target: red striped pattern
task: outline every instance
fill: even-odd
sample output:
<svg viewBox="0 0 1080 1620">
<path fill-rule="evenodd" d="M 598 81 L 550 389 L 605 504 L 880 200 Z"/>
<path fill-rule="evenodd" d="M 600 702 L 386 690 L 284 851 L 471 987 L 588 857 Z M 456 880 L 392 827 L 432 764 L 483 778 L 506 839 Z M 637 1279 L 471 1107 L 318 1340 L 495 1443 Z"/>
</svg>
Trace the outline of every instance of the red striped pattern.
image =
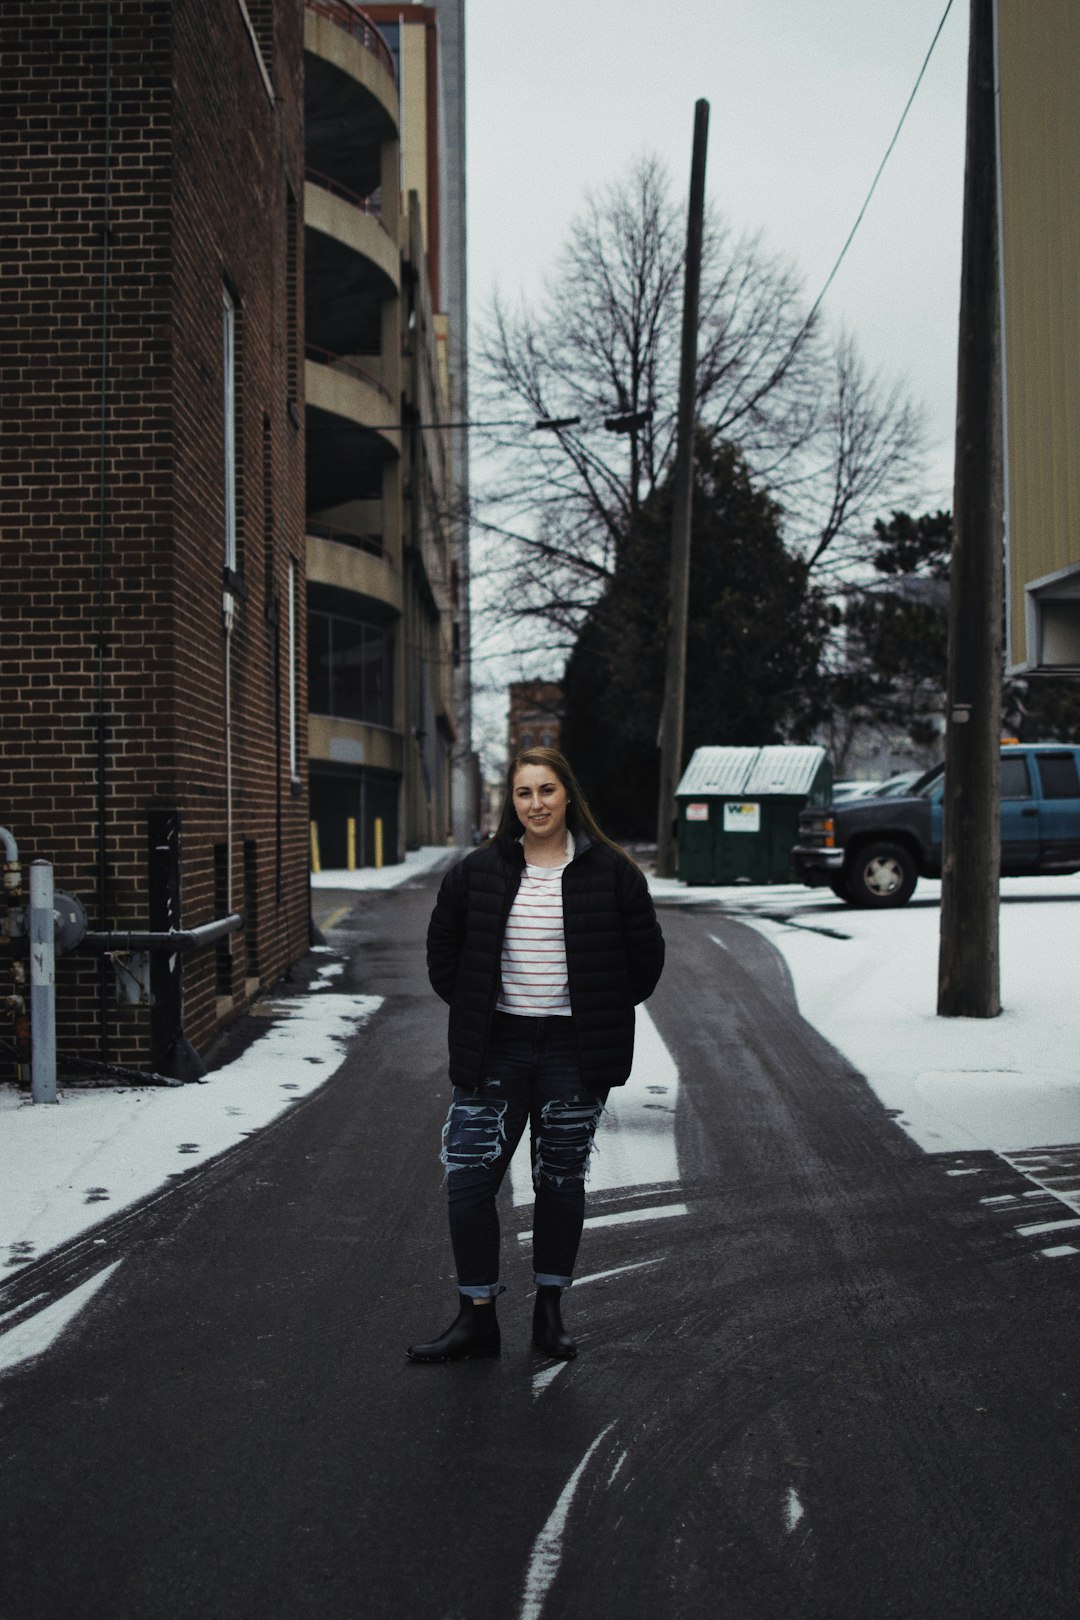
<svg viewBox="0 0 1080 1620">
<path fill-rule="evenodd" d="M 571 1015 L 563 927 L 562 868 L 541 868 L 526 865 L 507 923 L 501 958 L 502 990 L 497 1006 L 500 1011 L 523 1016 L 542 1017 Z"/>
</svg>

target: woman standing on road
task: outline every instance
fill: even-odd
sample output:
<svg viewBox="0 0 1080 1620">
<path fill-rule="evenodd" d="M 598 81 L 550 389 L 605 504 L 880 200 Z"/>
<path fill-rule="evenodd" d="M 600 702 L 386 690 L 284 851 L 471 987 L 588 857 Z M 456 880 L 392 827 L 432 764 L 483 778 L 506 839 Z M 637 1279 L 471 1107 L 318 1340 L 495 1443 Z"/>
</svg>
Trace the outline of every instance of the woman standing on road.
<svg viewBox="0 0 1080 1620">
<path fill-rule="evenodd" d="M 498 1355 L 499 1227 L 495 1196 L 527 1122 L 532 1126 L 534 1188 L 533 1263 L 537 1290 L 533 1320 L 533 1344 L 549 1356 L 571 1359 L 577 1352 L 561 1321 L 561 1293 L 571 1284 L 584 1218 L 584 1183 L 595 1130 L 610 1088 L 625 1083 L 633 1060 L 634 1006 L 652 994 L 664 962 L 663 940 L 644 878 L 633 861 L 598 829 L 566 760 L 553 749 L 532 747 L 512 760 L 501 817 L 493 839 L 451 868 L 440 889 L 427 934 L 428 973 L 435 992 L 449 1004 L 450 1078 L 455 1090 L 444 1133 L 450 1229 L 459 1285 L 460 1314 L 440 1338 L 407 1348 L 413 1362 L 437 1362 Z"/>
</svg>

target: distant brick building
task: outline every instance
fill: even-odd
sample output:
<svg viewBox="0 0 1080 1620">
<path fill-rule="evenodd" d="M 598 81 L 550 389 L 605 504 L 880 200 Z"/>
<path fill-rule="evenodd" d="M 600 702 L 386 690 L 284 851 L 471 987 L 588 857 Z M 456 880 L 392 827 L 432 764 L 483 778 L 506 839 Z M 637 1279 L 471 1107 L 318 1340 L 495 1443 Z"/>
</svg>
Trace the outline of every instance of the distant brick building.
<svg viewBox="0 0 1080 1620">
<path fill-rule="evenodd" d="M 524 749 L 540 746 L 558 749 L 560 745 L 563 695 L 561 686 L 555 683 L 541 682 L 520 682 L 509 685 L 510 703 L 508 733 L 508 750 L 511 757 Z"/>
<path fill-rule="evenodd" d="M 58 883 L 84 900 L 95 932 L 192 927 L 243 912 L 245 929 L 185 958 L 182 1013 L 188 1039 L 204 1048 L 228 1017 L 307 946 L 307 860 L 302 295 L 302 6 L 293 0 L 177 0 L 167 6 L 147 0 L 8 0 L 0 12 L 4 65 L 2 429 L 3 617 L 0 694 L 5 723 L 0 778 L 0 822 L 18 838 L 21 859 L 51 858 Z M 151 954 L 156 1007 L 117 1004 L 117 983 L 134 995 L 149 982 L 148 962 L 115 942 L 117 959 L 80 949 L 59 963 L 59 1053 L 184 1069 L 186 1048 L 177 1039 L 179 959 Z"/>
</svg>

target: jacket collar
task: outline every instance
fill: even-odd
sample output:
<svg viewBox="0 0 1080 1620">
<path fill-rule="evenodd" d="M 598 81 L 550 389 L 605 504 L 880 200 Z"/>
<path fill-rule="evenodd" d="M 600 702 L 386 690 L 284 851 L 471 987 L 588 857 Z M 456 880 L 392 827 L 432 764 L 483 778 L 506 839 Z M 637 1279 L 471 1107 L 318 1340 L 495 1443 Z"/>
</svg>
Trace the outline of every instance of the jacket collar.
<svg viewBox="0 0 1080 1620">
<path fill-rule="evenodd" d="M 512 863 L 521 867 L 525 866 L 522 835 L 512 838 L 500 839 L 504 854 Z M 568 836 L 568 854 L 569 852 L 569 838 L 574 839 L 571 860 L 577 859 L 592 847 L 592 840 L 584 830 L 580 830 Z"/>
</svg>

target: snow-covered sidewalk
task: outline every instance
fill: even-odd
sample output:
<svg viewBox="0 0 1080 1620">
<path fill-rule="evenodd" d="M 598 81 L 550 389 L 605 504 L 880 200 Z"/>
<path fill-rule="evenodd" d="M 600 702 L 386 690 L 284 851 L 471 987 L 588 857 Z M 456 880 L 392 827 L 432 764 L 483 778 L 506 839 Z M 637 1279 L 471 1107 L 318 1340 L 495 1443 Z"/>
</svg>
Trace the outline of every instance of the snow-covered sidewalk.
<svg viewBox="0 0 1080 1620">
<path fill-rule="evenodd" d="M 689 904 L 718 899 L 739 918 L 763 932 L 782 953 L 791 972 L 801 1013 L 862 1072 L 915 1141 L 929 1153 L 989 1149 L 1008 1153 L 1080 1141 L 1080 877 L 1003 879 L 1000 914 L 1002 1013 L 997 1019 L 947 1019 L 936 1016 L 940 883 L 921 879 L 913 903 L 895 910 L 861 911 L 800 885 L 692 887 L 669 880 L 650 880 L 654 896 Z"/>
<path fill-rule="evenodd" d="M 380 998 L 336 994 L 331 986 L 344 964 L 328 960 L 306 995 L 263 1005 L 263 1012 L 273 1017 L 266 1032 L 237 1059 L 209 1075 L 206 1081 L 173 1089 L 132 1088 L 64 1089 L 57 1105 L 36 1105 L 11 1088 L 0 1088 L 0 1266 L 11 1269 L 36 1258 L 166 1184 L 174 1176 L 225 1151 L 272 1120 L 328 1080 L 344 1060 L 347 1041 L 381 1004 Z"/>
<path fill-rule="evenodd" d="M 238 1059 L 214 1071 L 205 1082 L 172 1089 L 122 1087 L 61 1089 L 58 1105 L 35 1105 L 11 1087 L 0 1087 L 0 1279 L 165 1185 L 174 1176 L 225 1151 L 272 1120 L 332 1077 L 344 1059 L 347 1041 L 380 1006 L 380 998 L 336 994 L 332 986 L 344 964 L 326 960 L 307 995 L 260 1003 L 258 1013 L 268 1016 L 268 1029 Z M 355 890 L 394 888 L 448 861 L 456 852 L 442 845 L 409 852 L 404 862 L 378 869 L 322 873 L 311 880 L 315 888 Z"/>
<path fill-rule="evenodd" d="M 364 867 L 351 871 L 343 869 L 324 870 L 311 876 L 312 888 L 357 891 L 393 888 L 461 857 L 463 851 L 449 846 L 423 846 L 417 850 L 407 852 L 404 861 L 380 868 Z"/>
</svg>

